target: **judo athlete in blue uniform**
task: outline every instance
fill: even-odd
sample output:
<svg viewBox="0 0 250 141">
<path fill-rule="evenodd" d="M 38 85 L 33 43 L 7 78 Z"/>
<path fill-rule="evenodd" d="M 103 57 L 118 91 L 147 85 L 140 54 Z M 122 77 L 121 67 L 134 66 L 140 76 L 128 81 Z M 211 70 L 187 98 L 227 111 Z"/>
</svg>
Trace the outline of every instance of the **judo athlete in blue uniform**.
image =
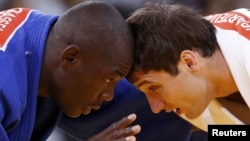
<svg viewBox="0 0 250 141">
<path fill-rule="evenodd" d="M 61 16 L 47 15 L 36 10 L 24 8 L 14 8 L 0 12 L 0 66 L 1 70 L 0 75 L 0 141 L 15 141 L 46 140 L 54 128 L 60 118 L 62 112 L 72 118 L 78 117 L 82 114 L 86 114 L 90 113 L 92 109 L 98 109 L 103 101 L 110 101 L 113 97 L 113 93 L 116 83 L 128 73 L 133 63 L 133 37 L 130 29 L 121 15 L 114 7 L 103 2 L 84 1 L 66 11 Z M 134 140 L 134 135 L 140 132 L 140 125 L 132 126 L 122 129 L 119 124 L 113 129 L 119 128 L 120 133 L 120 137 L 108 136 L 107 140 L 119 139 Z M 127 125 L 136 118 L 133 114 L 130 118 L 126 118 L 122 121 Z"/>
</svg>

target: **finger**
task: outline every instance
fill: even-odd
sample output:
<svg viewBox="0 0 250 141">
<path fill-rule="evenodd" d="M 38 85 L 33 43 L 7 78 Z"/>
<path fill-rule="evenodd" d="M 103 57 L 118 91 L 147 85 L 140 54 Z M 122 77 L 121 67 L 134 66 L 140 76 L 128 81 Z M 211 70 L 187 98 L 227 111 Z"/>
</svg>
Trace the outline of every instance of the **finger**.
<svg viewBox="0 0 250 141">
<path fill-rule="evenodd" d="M 124 117 L 120 120 L 116 122 L 115 122 L 107 128 L 104 130 L 104 134 L 109 134 L 109 133 L 114 131 L 117 130 L 122 129 L 126 127 L 135 121 L 136 117 L 136 114 L 131 114 L 128 116 Z"/>
<path fill-rule="evenodd" d="M 107 138 L 116 139 L 125 138 L 131 136 L 133 136 L 137 134 L 141 131 L 141 127 L 138 125 L 134 125 L 136 126 L 131 126 L 124 129 L 122 129 L 116 130 L 111 133 L 107 135 Z"/>
<path fill-rule="evenodd" d="M 126 137 L 124 137 L 117 139 L 111 141 L 136 141 L 136 137 L 134 136 L 130 136 Z"/>
<path fill-rule="evenodd" d="M 126 141 L 136 141 L 136 140 L 135 136 L 128 136 L 130 137 L 126 137 L 125 140 Z"/>
<path fill-rule="evenodd" d="M 115 122 L 108 127 L 99 134 L 99 136 L 109 136 L 109 137 L 113 135 L 111 134 L 115 134 L 115 132 L 119 130 L 124 128 L 134 122 L 136 118 L 136 114 L 131 114 L 129 115 L 125 117 L 124 117 L 118 121 Z"/>
<path fill-rule="evenodd" d="M 138 134 L 141 130 L 141 126 L 140 125 L 136 125 L 132 127 L 132 135 L 134 135 Z"/>
<path fill-rule="evenodd" d="M 134 114 L 131 114 L 126 117 L 125 117 L 118 121 L 113 125 L 114 127 L 112 128 L 118 129 L 122 129 L 126 127 L 132 123 L 136 120 L 136 114 L 132 113 Z"/>
</svg>

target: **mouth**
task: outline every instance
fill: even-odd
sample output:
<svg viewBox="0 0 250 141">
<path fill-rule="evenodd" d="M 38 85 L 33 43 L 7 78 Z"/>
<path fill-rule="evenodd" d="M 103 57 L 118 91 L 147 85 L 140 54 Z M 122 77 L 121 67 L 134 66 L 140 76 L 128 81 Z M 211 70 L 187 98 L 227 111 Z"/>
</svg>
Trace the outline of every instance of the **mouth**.
<svg viewBox="0 0 250 141">
<path fill-rule="evenodd" d="M 82 110 L 82 114 L 85 115 L 89 114 L 91 112 L 92 108 L 91 107 L 87 107 L 83 112 Z"/>
<path fill-rule="evenodd" d="M 173 110 L 177 115 L 181 116 L 183 113 L 180 108 L 175 108 L 177 109 L 173 109 Z"/>
<path fill-rule="evenodd" d="M 99 105 L 101 104 L 96 104 L 98 105 L 89 106 L 81 113 L 84 115 L 90 114 L 89 113 L 93 110 L 91 109 L 95 110 L 99 110 L 101 106 Z"/>
<path fill-rule="evenodd" d="M 103 102 L 104 101 L 99 101 L 97 102 L 92 104 L 90 107 L 95 110 L 99 110 Z"/>
<path fill-rule="evenodd" d="M 67 116 L 71 118 L 77 118 L 82 114 L 78 113 L 80 114 L 68 114 L 66 113 Z"/>
<path fill-rule="evenodd" d="M 99 110 L 101 106 L 97 105 L 98 106 L 93 106 L 92 109 L 97 110 Z"/>
</svg>

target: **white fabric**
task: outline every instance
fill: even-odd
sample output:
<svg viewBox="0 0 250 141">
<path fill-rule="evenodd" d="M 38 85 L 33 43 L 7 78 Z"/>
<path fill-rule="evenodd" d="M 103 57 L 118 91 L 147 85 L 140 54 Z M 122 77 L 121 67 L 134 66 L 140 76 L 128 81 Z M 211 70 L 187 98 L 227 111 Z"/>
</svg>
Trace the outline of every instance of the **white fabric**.
<svg viewBox="0 0 250 141">
<path fill-rule="evenodd" d="M 243 98 L 247 104 L 250 109 L 250 19 L 249 21 L 250 15 L 250 11 L 246 9 L 237 9 L 228 13 L 218 14 L 205 17 L 212 22 L 215 26 L 217 30 L 216 37 L 223 54 L 235 81 L 238 88 Z M 245 124 L 241 121 L 220 104 L 220 102 L 216 100 L 213 100 L 199 118 L 193 120 L 187 119 L 184 115 L 181 117 L 190 122 L 197 127 L 207 132 L 208 124 Z M 243 108 L 238 105 L 234 105 L 240 108 Z M 228 28 L 232 27 L 232 29 Z"/>
</svg>

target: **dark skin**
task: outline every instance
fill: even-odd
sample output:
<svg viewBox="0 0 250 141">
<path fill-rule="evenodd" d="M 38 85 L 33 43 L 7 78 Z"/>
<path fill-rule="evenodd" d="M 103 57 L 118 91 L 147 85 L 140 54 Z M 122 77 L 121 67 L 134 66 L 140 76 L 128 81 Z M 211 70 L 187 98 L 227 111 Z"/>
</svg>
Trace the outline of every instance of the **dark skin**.
<svg viewBox="0 0 250 141">
<path fill-rule="evenodd" d="M 135 121 L 136 117 L 136 115 L 135 114 L 131 114 L 130 116 L 124 117 L 120 120 L 116 122 L 115 122 L 107 128 L 100 133 L 89 139 L 86 141 L 101 141 L 99 140 L 106 141 L 135 141 L 136 139 L 134 135 L 138 134 L 140 131 L 140 127 L 139 125 L 127 127 L 128 126 Z"/>
<path fill-rule="evenodd" d="M 70 9 L 63 14 L 52 27 L 50 31 L 47 39 L 40 79 L 39 92 L 38 96 L 45 97 L 52 97 L 66 115 L 73 118 L 79 117 L 82 114 L 89 114 L 93 109 L 95 110 L 99 109 L 103 101 L 109 101 L 113 98 L 114 92 L 114 88 L 117 82 L 129 72 L 133 62 L 133 39 L 130 29 L 123 18 L 117 10 L 101 2 L 84 2 L 81 6 L 77 5 L 73 10 Z M 102 132 L 88 140 L 91 141 L 99 140 L 106 141 L 134 141 L 135 139 L 134 135 L 138 134 L 140 131 L 140 125 L 128 126 L 136 119 L 136 115 L 133 114 L 114 123 Z M 82 16 L 79 16 L 81 12 Z M 78 10 L 82 8 L 83 10 Z"/>
</svg>

